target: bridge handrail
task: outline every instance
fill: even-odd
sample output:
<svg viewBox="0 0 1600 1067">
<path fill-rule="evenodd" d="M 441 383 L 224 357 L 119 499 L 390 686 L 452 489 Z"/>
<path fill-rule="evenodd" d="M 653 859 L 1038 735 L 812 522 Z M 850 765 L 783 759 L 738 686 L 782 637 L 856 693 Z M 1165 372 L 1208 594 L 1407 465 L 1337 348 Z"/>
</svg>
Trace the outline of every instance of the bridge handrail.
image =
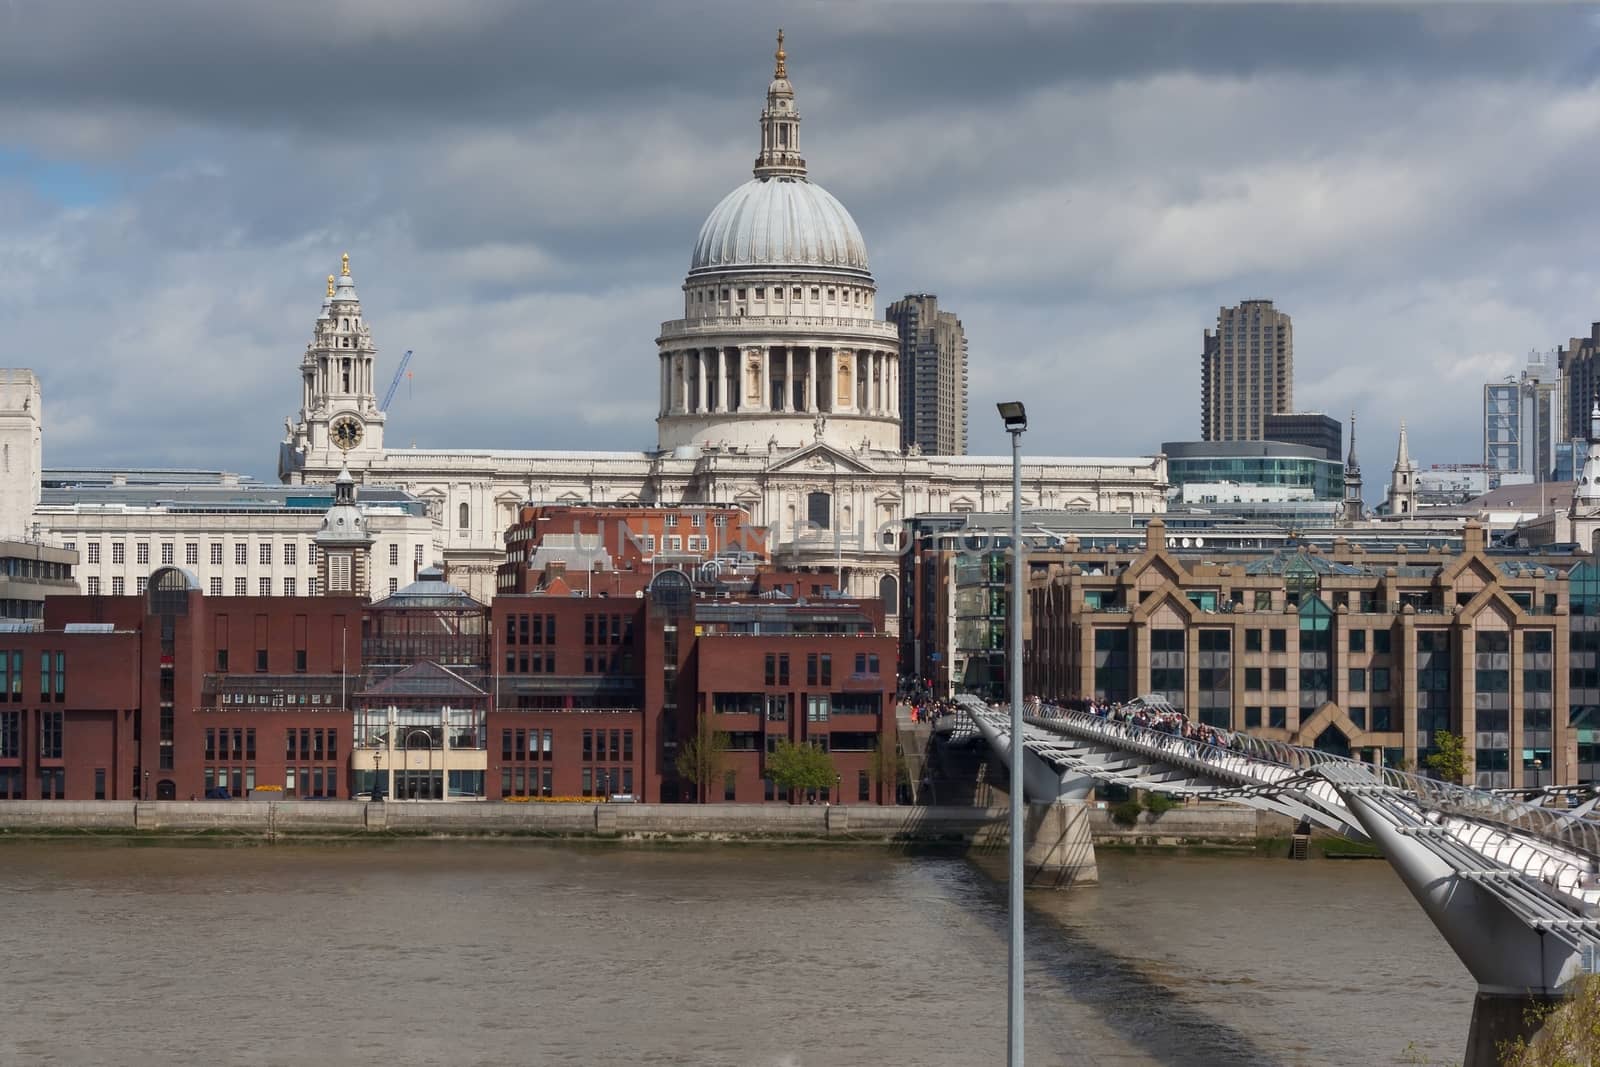
<svg viewBox="0 0 1600 1067">
<path fill-rule="evenodd" d="M 1204 759 L 1208 748 L 1234 753 L 1302 775 L 1338 769 L 1333 776 L 1348 781 L 1352 772 L 1367 778 L 1375 786 L 1387 786 L 1413 795 L 1420 806 L 1437 812 L 1492 823 L 1527 833 L 1600 859 L 1600 822 L 1545 807 L 1514 801 L 1490 792 L 1287 743 L 1207 726 L 1228 743 L 1219 746 L 1199 739 L 1059 705 L 1041 704 L 1033 717 L 1069 722 L 1102 733 L 1112 732 L 1159 749 L 1169 746 L 1174 739 L 1187 743 L 1194 758 Z M 1123 708 L 1157 710 L 1158 704 L 1133 702 Z"/>
</svg>

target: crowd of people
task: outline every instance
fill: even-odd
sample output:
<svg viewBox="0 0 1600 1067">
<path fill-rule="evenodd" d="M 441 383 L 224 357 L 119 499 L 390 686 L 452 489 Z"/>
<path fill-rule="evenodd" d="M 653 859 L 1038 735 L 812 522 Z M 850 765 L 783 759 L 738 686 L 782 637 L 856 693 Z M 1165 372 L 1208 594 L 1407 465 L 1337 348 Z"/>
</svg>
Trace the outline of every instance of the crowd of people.
<svg viewBox="0 0 1600 1067">
<path fill-rule="evenodd" d="M 1206 748 L 1242 751 L 1245 747 L 1243 735 L 1193 721 L 1176 709 L 1163 709 L 1140 704 L 1086 700 L 1075 700 L 1058 703 L 1038 701 L 1038 714 L 1043 718 L 1056 717 L 1069 710 L 1092 715 L 1110 722 L 1124 724 L 1156 732 L 1193 745 L 1197 755 L 1206 755 Z"/>
</svg>

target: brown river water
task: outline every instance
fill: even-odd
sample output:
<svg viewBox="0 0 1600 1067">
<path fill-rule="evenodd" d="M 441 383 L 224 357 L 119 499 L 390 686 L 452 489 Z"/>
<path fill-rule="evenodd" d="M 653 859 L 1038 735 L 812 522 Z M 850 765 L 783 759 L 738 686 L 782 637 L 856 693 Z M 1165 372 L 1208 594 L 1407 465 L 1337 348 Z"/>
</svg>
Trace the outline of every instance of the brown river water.
<svg viewBox="0 0 1600 1067">
<path fill-rule="evenodd" d="M 416 842 L 319 846 L 137 847 L 103 842 L 0 844 L 0 1064 L 745 1065 L 985 1065 L 1005 1062 L 1006 934 L 1003 886 L 963 859 L 898 856 L 870 848 L 742 847 L 639 848 L 539 843 Z M 1385 863 L 1102 854 L 1100 887 L 1029 895 L 1027 1061 L 1031 1065 L 1322 1065 L 1460 1062 L 1474 985 Z"/>
</svg>

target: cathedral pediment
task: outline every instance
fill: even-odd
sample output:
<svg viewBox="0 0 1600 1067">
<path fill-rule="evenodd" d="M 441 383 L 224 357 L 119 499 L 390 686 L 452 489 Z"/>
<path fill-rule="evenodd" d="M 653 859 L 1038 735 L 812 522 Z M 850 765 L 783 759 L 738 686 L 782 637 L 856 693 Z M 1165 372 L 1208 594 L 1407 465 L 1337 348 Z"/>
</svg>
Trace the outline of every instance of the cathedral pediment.
<svg viewBox="0 0 1600 1067">
<path fill-rule="evenodd" d="M 822 442 L 814 442 L 779 458 L 766 469 L 768 474 L 786 474 L 809 475 L 842 473 L 853 474 L 872 474 L 876 472 L 857 458 Z"/>
</svg>

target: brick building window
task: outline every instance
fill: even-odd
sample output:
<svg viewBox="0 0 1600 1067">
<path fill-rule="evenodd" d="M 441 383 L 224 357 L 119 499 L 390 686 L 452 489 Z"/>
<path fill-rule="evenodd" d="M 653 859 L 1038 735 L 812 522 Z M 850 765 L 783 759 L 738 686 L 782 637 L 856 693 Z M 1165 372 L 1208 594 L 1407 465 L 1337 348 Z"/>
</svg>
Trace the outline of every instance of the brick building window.
<svg viewBox="0 0 1600 1067">
<path fill-rule="evenodd" d="M 21 757 L 21 741 L 22 711 L 0 711 L 0 758 L 17 759 Z"/>
<path fill-rule="evenodd" d="M 118 576 L 112 578 L 112 595 L 117 596 L 125 595 L 125 583 L 124 578 Z"/>
<path fill-rule="evenodd" d="M 63 727 L 64 713 L 59 711 L 45 711 L 41 716 L 40 757 L 46 759 L 63 759 Z"/>
<path fill-rule="evenodd" d="M 223 579 L 219 577 L 210 577 L 209 584 L 208 594 L 212 596 L 221 596 L 223 593 Z"/>
</svg>

